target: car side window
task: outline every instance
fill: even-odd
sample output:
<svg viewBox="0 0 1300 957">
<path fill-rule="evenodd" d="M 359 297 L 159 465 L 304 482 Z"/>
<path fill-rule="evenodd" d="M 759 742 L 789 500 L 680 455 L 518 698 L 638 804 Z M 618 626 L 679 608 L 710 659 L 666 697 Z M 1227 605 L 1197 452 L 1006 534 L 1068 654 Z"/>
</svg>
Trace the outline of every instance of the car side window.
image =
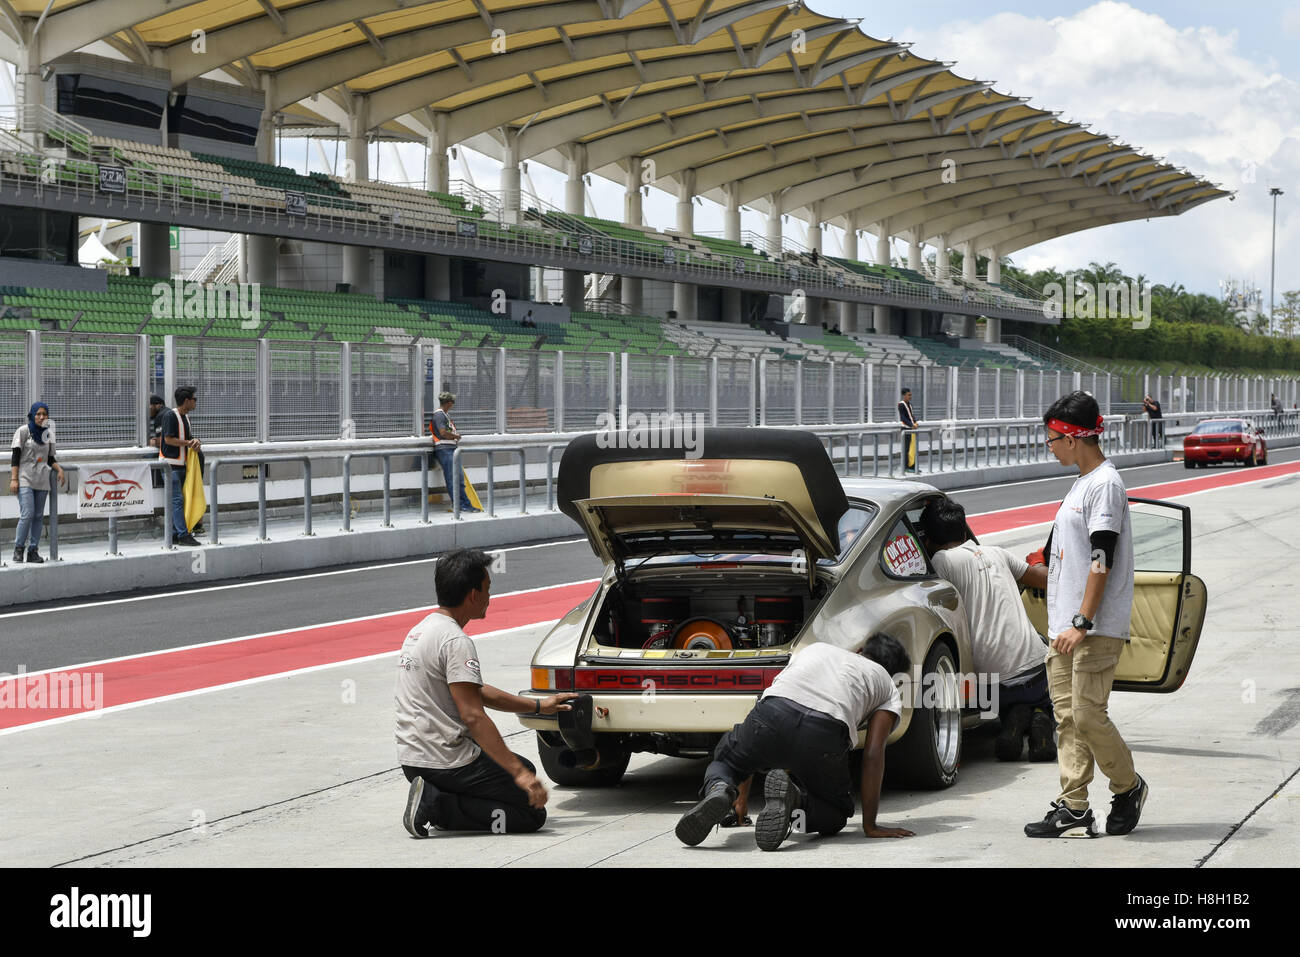
<svg viewBox="0 0 1300 957">
<path fill-rule="evenodd" d="M 887 575 L 894 578 L 911 579 L 921 579 L 931 576 L 929 564 L 917 538 L 906 521 L 900 518 L 895 524 L 886 537 L 882 550 L 880 559 L 882 567 Z"/>
</svg>

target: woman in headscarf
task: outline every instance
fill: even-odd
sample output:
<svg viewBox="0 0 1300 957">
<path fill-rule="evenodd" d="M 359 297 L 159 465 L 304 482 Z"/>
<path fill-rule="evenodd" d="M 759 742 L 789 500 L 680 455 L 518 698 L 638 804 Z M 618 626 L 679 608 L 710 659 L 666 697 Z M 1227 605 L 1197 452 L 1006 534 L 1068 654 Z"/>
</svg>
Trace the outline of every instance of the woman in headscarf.
<svg viewBox="0 0 1300 957">
<path fill-rule="evenodd" d="M 61 486 L 66 484 L 64 471 L 55 460 L 54 437 L 47 404 L 38 401 L 31 406 L 26 424 L 16 430 L 12 440 L 10 492 L 19 496 L 20 511 L 13 559 L 15 563 L 41 563 L 45 560 L 38 553 L 38 546 L 43 527 L 43 518 L 50 487 L 50 469 L 57 471 Z"/>
</svg>

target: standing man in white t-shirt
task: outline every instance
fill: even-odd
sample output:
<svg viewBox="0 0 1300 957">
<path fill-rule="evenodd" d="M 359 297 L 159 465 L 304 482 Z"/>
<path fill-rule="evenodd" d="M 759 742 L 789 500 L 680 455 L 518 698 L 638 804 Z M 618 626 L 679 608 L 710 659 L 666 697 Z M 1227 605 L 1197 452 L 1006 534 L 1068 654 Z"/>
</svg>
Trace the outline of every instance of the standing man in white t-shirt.
<svg viewBox="0 0 1300 957">
<path fill-rule="evenodd" d="M 996 687 L 996 708 L 1002 724 L 994 748 L 999 761 L 1019 760 L 1028 735 L 1030 761 L 1057 760 L 1051 702 L 1044 659 L 1046 639 L 1040 636 L 1030 620 L 1020 596 L 1020 585 L 1045 590 L 1047 579 L 1046 566 L 1029 564 L 1000 547 L 969 541 L 965 509 L 955 501 L 938 498 L 925 507 L 918 521 L 937 572 L 959 591 L 970 627 L 974 669 L 983 681 Z"/>
<path fill-rule="evenodd" d="M 480 830 L 512 833 L 537 831 L 545 822 L 547 792 L 536 776 L 534 764 L 510 750 L 484 708 L 513 713 L 553 714 L 571 709 L 565 702 L 577 694 L 563 693 L 538 700 L 515 695 L 484 684 L 475 644 L 462 629 L 471 620 L 485 618 L 489 601 L 491 556 L 478 549 L 457 549 L 440 556 L 435 567 L 435 585 L 439 607 L 406 634 L 399 658 L 395 692 L 397 755 L 410 785 L 403 823 L 411 837 L 428 838 L 430 828 L 445 830 Z"/>
<path fill-rule="evenodd" d="M 868 731 L 862 766 L 861 791 L 864 835 L 871 838 L 912 836 L 909 830 L 876 825 L 886 741 L 901 717 L 902 699 L 892 675 L 906 672 L 911 664 L 902 644 L 886 634 L 871 636 L 860 653 L 819 642 L 797 651 L 744 720 L 723 736 L 705 773 L 702 800 L 680 818 L 675 833 L 684 844 L 695 847 L 727 816 L 737 798 L 740 784 L 757 772 L 766 772 L 765 804 L 755 823 L 755 841 L 761 850 L 775 851 L 791 832 L 796 812 L 802 812 L 802 831 L 830 836 L 842 830 L 854 809 L 847 755 L 856 745 L 859 728 Z"/>
<path fill-rule="evenodd" d="M 1050 646 L 1047 663 L 1050 690 L 1058 724 L 1061 792 L 1044 820 L 1025 825 L 1029 837 L 1096 837 L 1097 827 L 1088 803 L 1088 785 L 1093 777 L 1094 760 L 1109 780 L 1113 803 L 1105 825 L 1108 835 L 1127 834 L 1137 825 L 1148 791 L 1146 782 L 1136 773 L 1130 750 L 1108 715 L 1108 701 L 1119 657 L 1130 635 L 1134 561 L 1127 491 L 1115 467 L 1102 453 L 1098 439 L 1104 426 L 1095 398 L 1078 390 L 1056 401 L 1044 415 L 1048 443 L 1061 465 L 1078 468 L 1079 476 L 1060 506 L 1045 551 L 1049 561 L 1047 591 Z"/>
</svg>

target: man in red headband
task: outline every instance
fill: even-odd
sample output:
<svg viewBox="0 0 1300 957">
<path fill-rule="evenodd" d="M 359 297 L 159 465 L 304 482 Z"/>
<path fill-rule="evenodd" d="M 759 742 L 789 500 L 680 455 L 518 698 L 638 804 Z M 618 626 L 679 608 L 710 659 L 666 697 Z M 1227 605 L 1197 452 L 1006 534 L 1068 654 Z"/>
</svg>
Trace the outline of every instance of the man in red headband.
<svg viewBox="0 0 1300 957">
<path fill-rule="evenodd" d="M 1098 438 L 1104 428 L 1096 399 L 1080 390 L 1058 399 L 1044 415 L 1047 443 L 1062 466 L 1079 468 L 1079 476 L 1060 506 L 1044 552 L 1048 561 L 1047 596 L 1050 646 L 1047 657 L 1048 684 L 1057 722 L 1061 792 L 1045 819 L 1025 825 L 1029 837 L 1094 837 L 1099 834 L 1087 799 L 1095 762 L 1110 781 L 1113 802 L 1106 823 L 1107 834 L 1128 834 L 1137 824 L 1148 793 L 1146 782 L 1135 772 L 1132 754 L 1108 714 L 1108 701 L 1119 656 L 1130 636 L 1134 562 L 1127 490 L 1114 465 L 1103 455 Z"/>
</svg>

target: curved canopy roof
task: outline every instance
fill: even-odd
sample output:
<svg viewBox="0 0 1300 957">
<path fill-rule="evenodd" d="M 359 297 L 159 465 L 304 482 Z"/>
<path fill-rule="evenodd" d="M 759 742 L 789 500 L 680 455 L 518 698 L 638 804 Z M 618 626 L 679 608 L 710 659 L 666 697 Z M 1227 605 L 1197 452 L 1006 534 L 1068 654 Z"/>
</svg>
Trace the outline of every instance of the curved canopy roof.
<svg viewBox="0 0 1300 957">
<path fill-rule="evenodd" d="M 267 104 L 289 122 L 416 139 L 437 129 L 447 145 L 489 135 L 520 160 L 563 153 L 587 169 L 618 177 L 633 157 L 653 162 L 653 181 L 663 187 L 805 216 L 811 220 L 930 239 L 1005 253 L 1071 232 L 1105 224 L 1180 213 L 1228 193 L 1224 189 L 1119 142 L 951 71 L 953 64 L 921 59 L 902 42 L 872 38 L 854 21 L 827 17 L 785 0 L 57 0 L 0 0 L 0 56 L 45 62 L 103 39 L 132 61 L 169 70 L 174 84 L 216 72 L 265 94 Z"/>
</svg>

